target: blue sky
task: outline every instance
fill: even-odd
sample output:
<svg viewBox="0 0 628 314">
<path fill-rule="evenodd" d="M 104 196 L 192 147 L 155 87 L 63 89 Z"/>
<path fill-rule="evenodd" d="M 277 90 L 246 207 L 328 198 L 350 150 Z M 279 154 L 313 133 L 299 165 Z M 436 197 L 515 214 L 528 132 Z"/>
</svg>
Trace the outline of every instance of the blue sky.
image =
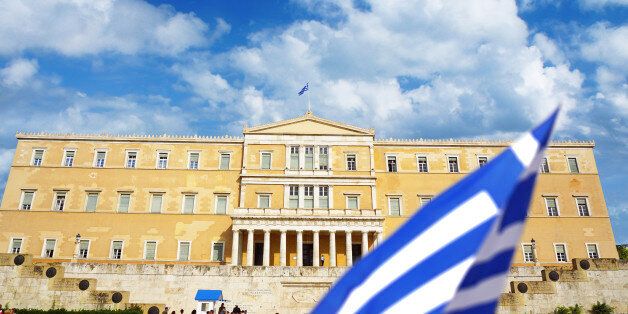
<svg viewBox="0 0 628 314">
<path fill-rule="evenodd" d="M 107 1 L 48 1 L 41 3 L 0 0 L 0 116 L 0 184 L 4 186 L 15 145 L 15 131 L 239 135 L 243 124 L 253 125 L 302 115 L 307 103 L 295 93 L 309 80 L 314 111 L 321 116 L 375 129 L 378 137 L 423 138 L 514 138 L 534 124 L 559 104 L 563 106 L 556 139 L 595 139 L 597 162 L 617 241 L 628 244 L 628 195 L 624 190 L 628 177 L 628 80 L 628 0 L 416 1 L 320 0 L 250 1 L 191 0 L 178 2 L 129 0 Z"/>
</svg>

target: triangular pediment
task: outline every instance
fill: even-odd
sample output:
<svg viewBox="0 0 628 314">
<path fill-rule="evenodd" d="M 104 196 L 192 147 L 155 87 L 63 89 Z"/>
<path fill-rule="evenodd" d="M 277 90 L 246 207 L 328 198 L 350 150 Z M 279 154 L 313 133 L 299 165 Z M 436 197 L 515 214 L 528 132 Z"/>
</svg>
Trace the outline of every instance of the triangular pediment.
<svg viewBox="0 0 628 314">
<path fill-rule="evenodd" d="M 304 115 L 293 119 L 285 120 L 244 129 L 244 134 L 281 134 L 304 135 L 335 135 L 358 136 L 374 136 L 374 130 L 361 128 L 325 119 L 315 116 L 310 111 Z"/>
</svg>

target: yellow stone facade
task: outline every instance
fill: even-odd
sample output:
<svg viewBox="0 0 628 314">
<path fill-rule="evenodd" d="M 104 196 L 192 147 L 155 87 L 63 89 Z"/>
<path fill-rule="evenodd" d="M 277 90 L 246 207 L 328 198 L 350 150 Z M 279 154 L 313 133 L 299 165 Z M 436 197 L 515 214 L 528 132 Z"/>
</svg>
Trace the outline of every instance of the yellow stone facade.
<svg viewBox="0 0 628 314">
<path fill-rule="evenodd" d="M 346 266 L 391 233 L 425 202 L 477 168 L 482 158 L 489 160 L 507 146 L 508 142 L 439 140 L 376 140 L 374 131 L 323 119 L 308 113 L 295 119 L 244 129 L 243 138 L 215 137 L 68 135 L 17 133 L 18 142 L 0 209 L 0 248 L 12 252 L 30 253 L 43 259 L 101 261 L 105 263 L 190 263 L 243 265 Z M 528 223 L 513 262 L 521 265 L 560 264 L 572 258 L 601 257 L 616 258 L 615 242 L 593 154 L 594 142 L 554 142 L 546 152 L 548 173 L 540 174 L 530 209 Z M 532 237 L 535 241 L 534 251 L 524 257 L 524 250 L 529 251 Z M 77 233 L 83 242 L 76 242 Z"/>
</svg>

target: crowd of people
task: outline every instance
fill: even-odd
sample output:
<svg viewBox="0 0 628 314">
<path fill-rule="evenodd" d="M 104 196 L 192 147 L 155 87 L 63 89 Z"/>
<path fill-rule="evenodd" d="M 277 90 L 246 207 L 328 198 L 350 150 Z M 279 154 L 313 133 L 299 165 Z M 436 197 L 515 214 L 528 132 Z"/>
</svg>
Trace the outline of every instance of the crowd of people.
<svg viewBox="0 0 628 314">
<path fill-rule="evenodd" d="M 8 305 L 6 309 L 5 308 L 4 309 L 1 303 L 0 305 L 0 314 L 17 314 L 17 312 L 15 308 L 8 308 Z"/>
<path fill-rule="evenodd" d="M 232 309 L 232 311 L 227 310 L 224 303 L 222 303 L 218 310 L 218 311 L 213 310 L 213 309 L 206 312 L 207 313 L 197 313 L 199 314 L 247 314 L 247 310 L 244 310 L 240 309 L 238 305 L 234 305 L 236 306 Z M 177 314 L 177 311 L 173 310 L 169 313 L 169 308 L 165 307 L 163 314 Z M 185 314 L 183 309 L 179 309 L 180 314 Z M 197 314 L 196 310 L 192 310 L 191 314 Z M 0 312 L 0 314 L 4 314 L 2 313 Z"/>
</svg>

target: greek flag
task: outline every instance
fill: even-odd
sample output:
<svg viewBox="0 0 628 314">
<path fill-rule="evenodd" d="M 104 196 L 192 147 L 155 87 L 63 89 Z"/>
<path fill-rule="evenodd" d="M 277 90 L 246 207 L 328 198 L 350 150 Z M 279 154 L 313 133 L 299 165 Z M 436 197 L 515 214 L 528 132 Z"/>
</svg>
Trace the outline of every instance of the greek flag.
<svg viewBox="0 0 628 314">
<path fill-rule="evenodd" d="M 540 162 L 549 139 L 558 113 L 558 108 L 547 120 L 515 142 L 483 167 L 469 175 L 434 199 L 415 214 L 383 243 L 357 263 L 341 277 L 314 309 L 314 313 L 493 313 L 506 280 L 511 260 L 523 229 L 524 223 Z"/>
<path fill-rule="evenodd" d="M 307 91 L 309 90 L 309 81 L 300 91 L 298 94 L 299 96 L 303 94 Z"/>
</svg>

